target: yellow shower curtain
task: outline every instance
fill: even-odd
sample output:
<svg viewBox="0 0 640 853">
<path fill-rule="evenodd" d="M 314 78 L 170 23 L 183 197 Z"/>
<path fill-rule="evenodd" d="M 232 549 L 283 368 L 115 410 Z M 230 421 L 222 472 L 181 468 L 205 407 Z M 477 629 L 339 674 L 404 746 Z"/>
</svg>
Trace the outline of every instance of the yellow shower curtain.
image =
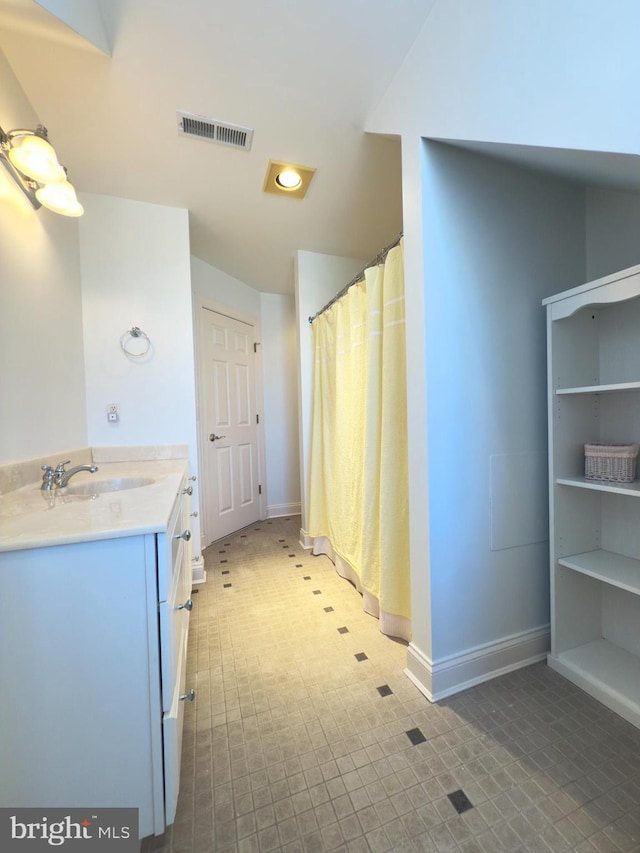
<svg viewBox="0 0 640 853">
<path fill-rule="evenodd" d="M 408 488 L 403 243 L 388 251 L 385 264 L 365 270 L 363 281 L 351 287 L 332 307 L 313 321 L 314 368 L 308 532 L 313 541 L 313 553 L 326 553 L 334 562 L 339 573 L 355 584 L 362 594 L 364 610 L 379 618 L 382 633 L 409 640 L 411 635 L 408 521 Z"/>
</svg>

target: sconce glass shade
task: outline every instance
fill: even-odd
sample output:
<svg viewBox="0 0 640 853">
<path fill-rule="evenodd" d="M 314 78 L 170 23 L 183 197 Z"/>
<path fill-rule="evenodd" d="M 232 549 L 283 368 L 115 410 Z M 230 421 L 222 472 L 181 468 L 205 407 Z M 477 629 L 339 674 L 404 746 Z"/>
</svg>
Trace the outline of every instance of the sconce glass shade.
<svg viewBox="0 0 640 853">
<path fill-rule="evenodd" d="M 14 167 L 28 177 L 40 183 L 50 184 L 61 183 L 66 180 L 66 174 L 63 167 L 59 163 L 54 149 L 44 137 L 36 133 L 31 133 L 12 137 L 8 155 L 9 159 Z"/>
<path fill-rule="evenodd" d="M 38 201 L 45 207 L 59 214 L 67 216 L 76 217 L 80 216 L 84 213 L 84 209 L 78 200 L 76 194 L 74 187 L 68 181 L 61 183 L 48 184 L 43 187 L 38 189 L 35 194 Z"/>
</svg>

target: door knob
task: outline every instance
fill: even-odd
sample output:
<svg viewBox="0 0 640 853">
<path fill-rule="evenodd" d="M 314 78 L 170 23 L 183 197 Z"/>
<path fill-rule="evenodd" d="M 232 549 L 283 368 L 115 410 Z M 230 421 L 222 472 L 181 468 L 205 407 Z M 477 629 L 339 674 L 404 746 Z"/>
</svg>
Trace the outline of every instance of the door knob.
<svg viewBox="0 0 640 853">
<path fill-rule="evenodd" d="M 209 439 L 212 443 L 213 442 L 217 440 L 226 438 L 226 436 L 224 435 L 217 435 L 214 433 L 209 434 Z"/>
<path fill-rule="evenodd" d="M 190 530 L 186 529 L 183 533 L 174 535 L 172 539 L 182 539 L 188 542 L 191 538 L 191 534 Z"/>
</svg>

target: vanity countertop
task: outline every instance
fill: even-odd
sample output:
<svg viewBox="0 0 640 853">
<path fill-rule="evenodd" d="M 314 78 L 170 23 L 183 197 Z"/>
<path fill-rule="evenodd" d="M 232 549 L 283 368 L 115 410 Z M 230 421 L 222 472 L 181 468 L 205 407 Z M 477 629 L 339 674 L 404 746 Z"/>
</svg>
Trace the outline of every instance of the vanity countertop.
<svg viewBox="0 0 640 853">
<path fill-rule="evenodd" d="M 165 531 L 183 478 L 187 471 L 187 459 L 164 460 L 98 463 L 97 473 L 81 472 L 72 477 L 68 490 L 41 491 L 39 481 L 0 496 L 0 552 L 159 532 Z M 70 493 L 109 480 L 134 477 L 154 480 L 151 484 L 116 491 L 82 494 Z"/>
</svg>

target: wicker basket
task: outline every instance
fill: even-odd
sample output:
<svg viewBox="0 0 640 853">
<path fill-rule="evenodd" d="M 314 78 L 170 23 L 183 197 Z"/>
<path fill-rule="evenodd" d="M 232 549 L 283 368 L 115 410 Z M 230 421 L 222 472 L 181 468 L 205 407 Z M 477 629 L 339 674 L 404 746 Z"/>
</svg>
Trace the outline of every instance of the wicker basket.
<svg viewBox="0 0 640 853">
<path fill-rule="evenodd" d="M 622 482 L 631 482 L 635 480 L 636 463 L 640 445 L 635 443 L 623 444 L 610 444 L 598 442 L 584 444 L 585 458 L 585 478 L 595 480 L 608 480 Z"/>
</svg>

